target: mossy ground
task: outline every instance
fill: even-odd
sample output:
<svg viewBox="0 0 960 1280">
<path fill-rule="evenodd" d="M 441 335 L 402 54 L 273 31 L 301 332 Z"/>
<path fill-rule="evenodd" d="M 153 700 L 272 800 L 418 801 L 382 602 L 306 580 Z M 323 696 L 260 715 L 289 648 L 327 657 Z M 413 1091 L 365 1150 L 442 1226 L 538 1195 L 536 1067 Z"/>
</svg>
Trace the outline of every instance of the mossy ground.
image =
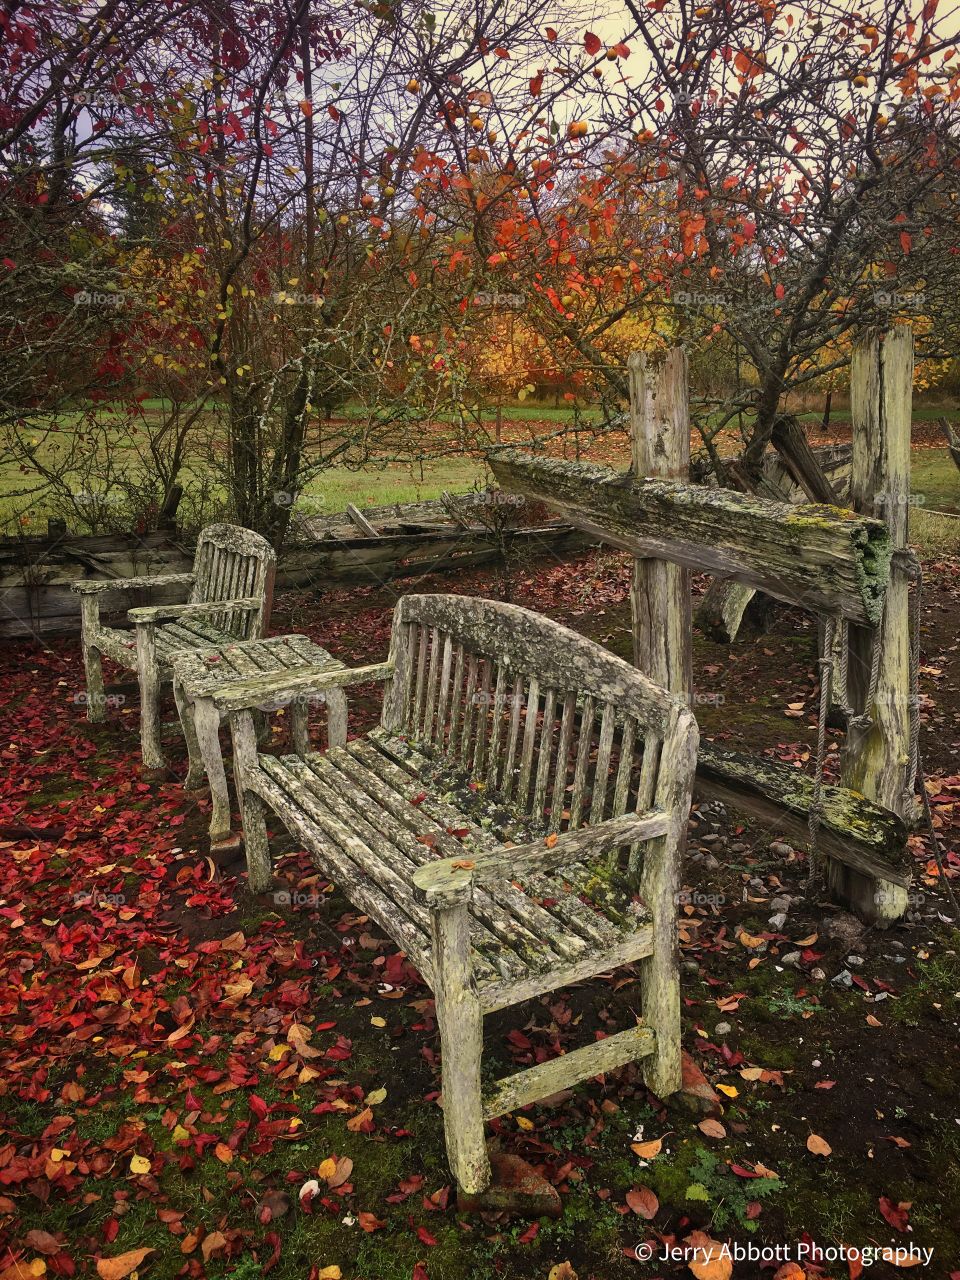
<svg viewBox="0 0 960 1280">
<path fill-rule="evenodd" d="M 0 1100 L 0 1153 L 34 1151 L 59 1117 L 70 1116 L 73 1140 L 87 1153 L 110 1152 L 135 1125 L 165 1161 L 155 1186 L 129 1175 L 129 1151 L 89 1171 L 75 1196 L 18 1186 L 14 1214 L 1 1218 L 7 1242 L 29 1261 L 28 1231 L 64 1233 L 82 1274 L 93 1274 L 93 1257 L 151 1246 L 142 1276 L 262 1276 L 307 1280 L 313 1268 L 339 1265 L 346 1280 L 458 1280 L 497 1276 L 544 1280 L 553 1265 L 568 1259 L 582 1280 L 690 1274 L 677 1264 L 641 1268 L 628 1254 L 639 1242 L 678 1239 L 699 1228 L 717 1239 L 782 1245 L 808 1236 L 824 1245 L 914 1243 L 936 1249 L 925 1275 L 943 1280 L 960 1265 L 960 1157 L 958 1027 L 960 935 L 935 917 L 931 883 L 918 862 L 919 918 L 904 927 L 860 934 L 853 945 L 828 937 L 835 910 L 801 902 L 805 863 L 732 815 L 711 809 L 695 814 L 683 881 L 710 901 L 683 909 L 683 1042 L 721 1092 L 724 1137 L 709 1137 L 680 1104 L 660 1105 L 633 1066 L 491 1125 L 491 1139 L 543 1169 L 562 1191 L 563 1218 L 534 1224 L 463 1217 L 455 1211 L 436 1101 L 438 1044 L 425 989 L 411 982 L 396 1000 L 380 990 L 381 967 L 393 950 L 334 892 L 308 907 L 246 895 L 237 864 L 221 859 L 214 875 L 234 901 L 222 917 L 184 904 L 164 914 L 164 928 L 196 950 L 232 934 L 301 942 L 306 956 L 323 955 L 326 968 L 300 971 L 283 998 L 309 993 L 300 1020 L 337 1024 L 312 1039 L 324 1055 L 339 1035 L 351 1045 L 337 1072 L 358 1098 L 385 1087 L 370 1134 L 346 1127 L 356 1110 L 314 1112 L 329 1094 L 328 1081 L 306 1081 L 292 1096 L 267 1056 L 254 1084 L 224 1093 L 193 1083 L 200 1129 L 226 1142 L 250 1116 L 251 1091 L 273 1109 L 294 1103 L 297 1131 L 260 1154 L 242 1140 L 228 1164 L 209 1146 L 184 1163 L 171 1134 L 170 1109 L 184 1110 L 177 1047 L 159 1043 L 134 1061 L 119 1061 L 90 1041 L 50 1071 L 50 1100 L 39 1104 L 8 1090 Z M 695 648 L 702 731 L 741 749 L 772 752 L 810 769 L 810 719 L 785 716 L 792 702 L 812 706 L 814 630 L 802 614 L 779 611 L 771 628 L 727 648 L 698 638 Z M 638 1004 L 635 976 L 625 970 L 623 985 L 601 981 L 488 1020 L 488 1068 L 503 1073 L 631 1021 Z M 600 557 L 538 575 L 523 567 L 514 576 L 515 597 L 587 631 L 621 653 L 630 649 L 621 560 Z M 381 656 L 393 594 L 385 589 L 319 605 L 280 599 L 277 618 L 295 608 L 300 624 L 353 661 Z M 925 660 L 943 675 L 923 679 L 939 731 L 930 743 L 928 768 L 944 777 L 957 734 L 956 659 L 949 647 L 949 584 L 935 575 L 927 594 Z M 36 789 L 20 820 L 70 813 L 83 783 L 67 771 Z M 349 1184 L 305 1213 L 296 1191 L 332 1155 L 354 1161 Z M 117 716 L 87 735 L 97 751 L 134 749 L 137 718 Z M 232 1048 L 219 1016 L 197 1028 L 201 1041 L 220 1044 L 202 1061 L 219 1068 Z M 176 830 L 177 845 L 203 859 L 204 806 Z M 654 1191 L 660 1206 L 652 1223 L 632 1213 L 624 1197 L 639 1185 Z M 189 1245 L 191 1233 L 219 1231 L 240 1242 L 229 1256 Z M 269 1190 L 286 1191 L 291 1208 L 275 1221 L 260 1222 L 257 1208 Z M 377 696 L 363 689 L 351 701 L 354 730 L 374 720 Z M 895 1231 L 880 1213 L 881 1198 L 908 1205 L 910 1233 Z M 81 1077 L 96 1105 L 63 1101 L 62 1087 Z M 771 925 L 772 899 L 785 893 L 796 899 L 781 927 Z M 157 1072 L 146 1098 L 136 1095 L 126 1071 Z M 164 983 L 167 1001 L 190 994 L 187 976 Z M 310 869 L 291 858 L 283 874 L 294 888 Z M 662 1138 L 660 1154 L 643 1161 L 632 1146 Z M 154 787 L 123 802 L 147 810 L 159 793 Z M 811 1133 L 830 1143 L 827 1158 L 806 1149 Z M 69 885 L 72 861 L 62 857 L 50 872 Z M 147 980 L 160 962 L 145 951 L 140 966 Z M 900 1272 L 880 1263 L 867 1274 L 888 1280 Z M 162 1208 L 182 1214 L 173 1227 L 157 1215 Z M 734 1276 L 756 1280 L 757 1269 L 745 1263 Z M 480 577 L 456 584 L 463 591 L 483 589 Z M 847 1269 L 827 1266 L 821 1274 L 840 1280 Z M 364 1231 L 362 1212 L 384 1224 Z M 846 970 L 852 986 L 831 981 Z M 782 961 L 799 948 L 800 964 Z"/>
</svg>

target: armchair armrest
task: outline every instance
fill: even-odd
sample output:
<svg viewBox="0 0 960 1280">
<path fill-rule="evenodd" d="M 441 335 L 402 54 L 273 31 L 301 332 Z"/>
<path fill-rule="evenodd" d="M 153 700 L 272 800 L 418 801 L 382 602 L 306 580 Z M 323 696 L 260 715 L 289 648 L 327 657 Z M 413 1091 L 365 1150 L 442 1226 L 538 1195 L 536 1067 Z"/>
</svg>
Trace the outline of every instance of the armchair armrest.
<svg viewBox="0 0 960 1280">
<path fill-rule="evenodd" d="M 138 607 L 128 611 L 128 618 L 136 624 L 153 623 L 185 617 L 199 617 L 213 613 L 226 613 L 255 610 L 261 606 L 261 600 L 252 598 L 245 598 L 227 601 L 210 601 L 156 606 Z"/>
<path fill-rule="evenodd" d="M 526 873 L 545 872 L 566 864 L 600 856 L 621 846 L 640 842 L 666 834 L 670 825 L 669 814 L 659 810 L 650 810 L 642 813 L 629 813 L 597 824 L 561 834 L 551 846 L 546 839 L 476 855 L 465 851 L 463 858 L 449 858 L 430 862 L 418 868 L 413 877 L 414 895 L 417 900 L 438 911 L 469 901 L 475 886 L 513 879 Z"/>
<path fill-rule="evenodd" d="M 316 666 L 296 671 L 282 671 L 231 683 L 212 696 L 213 703 L 223 713 L 255 708 L 268 701 L 281 704 L 298 696 L 323 693 L 359 684 L 387 680 L 393 676 L 395 668 L 391 661 L 354 668 L 339 666 Z"/>
<path fill-rule="evenodd" d="M 192 584 L 196 576 L 192 571 L 183 573 L 133 577 L 125 579 L 95 579 L 74 581 L 70 587 L 76 594 L 91 595 L 106 591 L 147 589 L 155 587 Z"/>
</svg>

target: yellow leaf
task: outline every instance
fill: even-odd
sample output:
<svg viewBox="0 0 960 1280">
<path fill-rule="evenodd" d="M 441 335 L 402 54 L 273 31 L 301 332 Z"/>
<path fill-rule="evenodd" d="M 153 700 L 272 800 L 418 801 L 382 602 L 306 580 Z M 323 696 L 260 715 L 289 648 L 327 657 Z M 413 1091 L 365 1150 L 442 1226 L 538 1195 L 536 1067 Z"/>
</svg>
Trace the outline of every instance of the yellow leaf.
<svg viewBox="0 0 960 1280">
<path fill-rule="evenodd" d="M 763 944 L 765 940 L 760 935 L 752 935 L 745 931 L 741 931 L 737 938 L 745 948 L 752 949 L 756 948 Z"/>
<path fill-rule="evenodd" d="M 734 1098 L 738 1096 L 738 1091 L 735 1086 L 722 1084 L 717 1084 L 717 1090 L 730 1098 Z"/>
<path fill-rule="evenodd" d="M 131 1159 L 129 1168 L 132 1173 L 137 1174 L 148 1174 L 151 1170 L 151 1163 L 149 1159 L 140 1155 L 134 1155 Z"/>
<path fill-rule="evenodd" d="M 364 1099 L 365 1105 L 372 1106 L 378 1105 L 386 1099 L 387 1095 L 386 1089 L 381 1087 L 368 1093 Z"/>
<path fill-rule="evenodd" d="M 384 1018 L 377 1016 L 373 1016 L 370 1020 L 371 1025 L 380 1028 L 385 1028 L 387 1024 Z"/>
<path fill-rule="evenodd" d="M 172 1132 L 172 1138 L 174 1142 L 180 1142 L 190 1138 L 190 1133 L 186 1128 L 179 1124 L 177 1124 Z"/>
<path fill-rule="evenodd" d="M 532 1131 L 535 1127 L 532 1121 L 523 1116 L 516 1116 L 516 1122 L 519 1128 L 524 1131 Z"/>
<path fill-rule="evenodd" d="M 337 1265 L 332 1265 L 321 1268 L 319 1275 L 319 1280 L 341 1280 L 342 1275 L 341 1268 Z"/>
<path fill-rule="evenodd" d="M 318 1168 L 317 1173 L 318 1178 L 329 1182 L 330 1178 L 334 1176 L 337 1168 L 337 1162 L 331 1156 L 322 1161 Z"/>
</svg>

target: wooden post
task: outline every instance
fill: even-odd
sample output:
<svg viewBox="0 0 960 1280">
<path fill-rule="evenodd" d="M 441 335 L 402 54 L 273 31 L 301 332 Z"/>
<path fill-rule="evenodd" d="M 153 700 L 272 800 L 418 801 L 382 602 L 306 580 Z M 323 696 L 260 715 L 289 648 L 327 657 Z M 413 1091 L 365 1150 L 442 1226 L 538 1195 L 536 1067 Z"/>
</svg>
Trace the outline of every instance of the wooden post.
<svg viewBox="0 0 960 1280">
<path fill-rule="evenodd" d="M 675 904 L 680 862 L 686 845 L 686 811 L 675 834 L 675 843 L 659 840 L 647 848 L 643 866 L 642 889 L 654 912 L 656 934 L 654 954 L 641 969 L 642 1007 L 645 1022 L 657 1031 L 657 1055 L 644 1061 L 644 1076 L 647 1086 L 660 1097 L 667 1097 L 681 1085 L 679 962 Z M 690 706 L 693 698 L 690 570 L 664 559 L 634 558 L 631 597 L 635 666 Z M 630 398 L 631 467 L 636 476 L 689 481 L 690 441 L 688 394 L 688 359 L 683 348 L 674 348 L 656 365 L 642 353 L 632 353 L 628 359 Z M 693 759 L 673 760 L 662 761 L 661 768 L 689 778 L 693 771 Z M 683 740 L 689 757 L 695 750 L 695 738 Z"/>
<path fill-rule="evenodd" d="M 639 477 L 656 477 L 685 482 L 689 481 L 690 439 L 688 397 L 688 359 L 683 348 L 674 348 L 657 363 L 642 353 L 632 353 L 628 359 L 632 471 Z M 635 665 L 653 680 L 690 703 L 692 699 L 692 624 L 689 570 L 665 559 L 635 558 L 631 596 Z"/>
<path fill-rule="evenodd" d="M 911 684 L 909 582 L 907 569 L 895 552 L 907 546 L 910 490 L 910 454 L 914 336 L 909 326 L 901 325 L 886 333 L 871 330 L 854 348 L 851 372 L 852 459 L 850 502 L 855 511 L 882 519 L 888 527 L 894 554 L 880 628 L 849 626 L 848 671 L 850 701 L 857 717 L 864 716 L 863 724 L 852 723 L 843 760 L 842 785 L 897 813 L 911 826 L 915 816 L 910 769 L 910 714 L 918 691 Z M 831 887 L 839 897 L 877 921 L 897 919 L 907 907 L 907 890 L 883 880 L 872 880 L 832 862 L 828 870 Z M 871 679 L 875 657 L 878 663 L 876 685 L 871 697 Z"/>
</svg>

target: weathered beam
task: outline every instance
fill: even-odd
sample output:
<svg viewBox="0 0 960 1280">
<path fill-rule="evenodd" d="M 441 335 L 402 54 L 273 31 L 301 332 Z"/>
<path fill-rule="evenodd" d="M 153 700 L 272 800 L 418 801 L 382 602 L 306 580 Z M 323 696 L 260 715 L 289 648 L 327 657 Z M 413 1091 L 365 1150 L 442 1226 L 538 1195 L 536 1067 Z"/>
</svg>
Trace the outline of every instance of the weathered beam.
<svg viewBox="0 0 960 1280">
<path fill-rule="evenodd" d="M 487 460 L 502 489 L 529 495 L 562 514 L 566 521 L 636 555 L 668 559 L 692 569 L 726 575 L 787 602 L 822 612 L 839 613 L 864 626 L 875 626 L 879 620 L 890 567 L 890 538 L 884 523 L 827 505 L 790 505 L 730 491 L 661 480 L 625 477 L 606 467 L 527 454 L 513 448 L 490 451 Z"/>
<path fill-rule="evenodd" d="M 380 536 L 378 530 L 354 504 L 346 503 L 345 512 L 351 523 L 365 535 L 370 537 L 377 538 Z"/>
<path fill-rule="evenodd" d="M 809 840 L 808 818 L 814 792 L 814 780 L 791 766 L 751 754 L 737 753 L 700 741 L 695 792 L 703 798 L 716 799 L 803 844 Z M 818 834 L 819 849 L 831 859 L 864 876 L 904 888 L 910 884 L 909 863 L 905 826 L 898 815 L 845 788 L 825 785 L 822 792 L 824 811 Z"/>
<path fill-rule="evenodd" d="M 771 443 L 782 458 L 789 472 L 811 503 L 837 504 L 838 496 L 808 441 L 801 425 L 795 417 L 783 414 L 774 424 L 771 435 Z"/>
</svg>

